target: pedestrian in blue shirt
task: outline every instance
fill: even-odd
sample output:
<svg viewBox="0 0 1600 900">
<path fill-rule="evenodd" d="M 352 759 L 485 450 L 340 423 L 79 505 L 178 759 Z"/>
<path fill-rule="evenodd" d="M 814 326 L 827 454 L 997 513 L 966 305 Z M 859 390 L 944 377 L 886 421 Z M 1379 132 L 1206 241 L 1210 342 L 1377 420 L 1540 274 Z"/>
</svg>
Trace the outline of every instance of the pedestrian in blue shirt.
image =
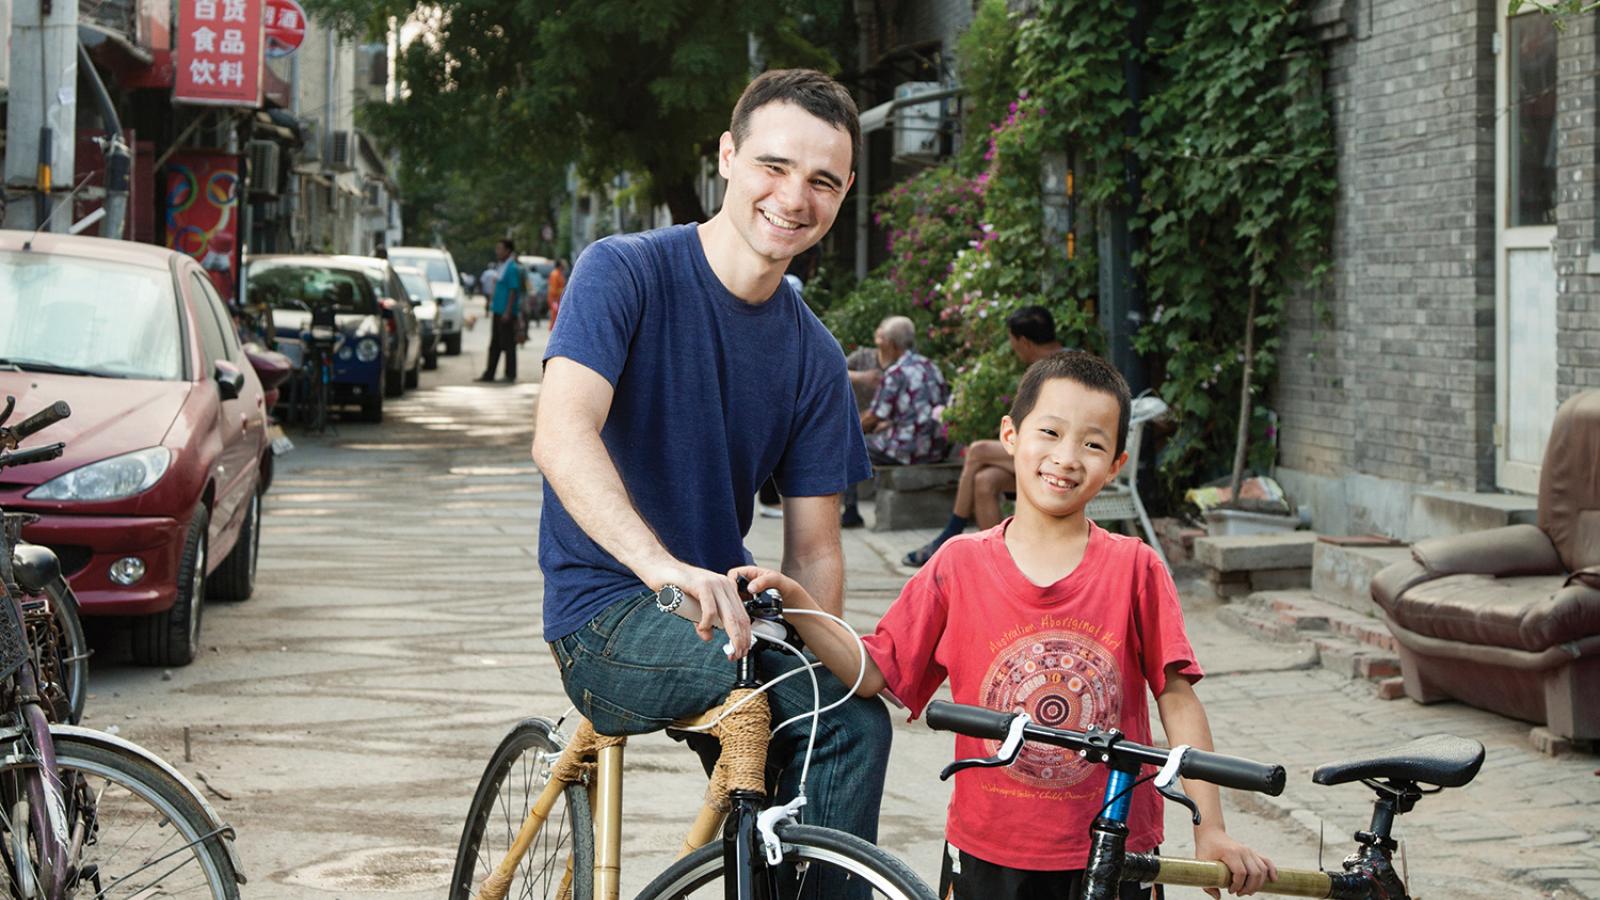
<svg viewBox="0 0 1600 900">
<path fill-rule="evenodd" d="M 505 382 L 516 381 L 519 318 L 522 313 L 525 275 L 514 257 L 515 248 L 512 241 L 507 238 L 498 241 L 494 249 L 498 263 L 494 268 L 497 275 L 490 299 L 491 338 L 486 369 L 477 382 L 493 382 L 502 352 L 505 357 Z"/>
</svg>

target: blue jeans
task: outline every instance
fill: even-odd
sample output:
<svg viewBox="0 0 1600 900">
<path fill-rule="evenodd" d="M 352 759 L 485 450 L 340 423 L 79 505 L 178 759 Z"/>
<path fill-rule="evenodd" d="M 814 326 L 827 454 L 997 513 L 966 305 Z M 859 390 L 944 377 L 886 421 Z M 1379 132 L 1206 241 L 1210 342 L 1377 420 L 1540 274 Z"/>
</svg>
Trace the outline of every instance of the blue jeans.
<svg viewBox="0 0 1600 900">
<path fill-rule="evenodd" d="M 661 730 L 677 719 L 693 717 L 721 703 L 733 687 L 736 668 L 721 651 L 727 635 L 719 630 L 711 642 L 702 642 L 690 621 L 657 609 L 651 592 L 613 603 L 577 631 L 552 643 L 568 697 L 601 734 L 629 735 Z M 887 712 L 879 698 L 857 698 L 820 717 L 807 785 L 808 803 L 799 817 L 803 822 L 839 829 L 874 843 L 892 734 Z M 781 769 L 776 798 L 783 803 L 795 796 L 811 727 L 803 718 L 774 735 L 768 753 L 769 768 Z M 802 673 L 768 690 L 774 725 L 814 708 L 812 681 Z M 800 665 L 796 658 L 780 649 L 757 649 L 757 671 L 767 682 Z M 847 687 L 821 667 L 816 670 L 824 706 L 847 693 Z"/>
</svg>

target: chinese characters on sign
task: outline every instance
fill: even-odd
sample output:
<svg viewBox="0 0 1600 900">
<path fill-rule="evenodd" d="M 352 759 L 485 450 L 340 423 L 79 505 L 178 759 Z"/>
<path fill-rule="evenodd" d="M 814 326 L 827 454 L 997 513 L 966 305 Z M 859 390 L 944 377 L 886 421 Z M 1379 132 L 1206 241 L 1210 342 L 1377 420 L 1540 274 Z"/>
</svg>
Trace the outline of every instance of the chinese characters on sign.
<svg viewBox="0 0 1600 900">
<path fill-rule="evenodd" d="M 296 0 L 265 0 L 265 18 L 266 52 L 267 58 L 279 58 L 293 53 L 305 39 L 306 17 L 304 10 Z"/>
<path fill-rule="evenodd" d="M 263 45 L 263 0 L 180 0 L 176 75 L 174 99 L 180 102 L 215 105 L 260 106 L 261 100 Z"/>
</svg>

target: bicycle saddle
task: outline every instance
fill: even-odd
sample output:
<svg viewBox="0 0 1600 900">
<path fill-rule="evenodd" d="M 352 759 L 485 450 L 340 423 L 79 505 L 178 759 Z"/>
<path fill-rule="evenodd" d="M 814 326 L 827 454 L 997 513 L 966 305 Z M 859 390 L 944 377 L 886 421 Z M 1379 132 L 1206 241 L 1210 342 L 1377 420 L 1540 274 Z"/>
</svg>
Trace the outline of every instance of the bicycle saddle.
<svg viewBox="0 0 1600 900">
<path fill-rule="evenodd" d="M 27 593 L 36 594 L 45 590 L 47 586 L 60 577 L 61 571 L 59 561 L 55 553 L 46 547 L 30 544 L 19 544 L 12 549 L 13 568 L 17 584 Z"/>
<path fill-rule="evenodd" d="M 1362 757 L 1323 765 L 1316 769 L 1312 778 L 1314 783 L 1328 786 L 1366 779 L 1390 779 L 1444 787 L 1457 787 L 1467 784 L 1475 777 L 1485 758 L 1485 749 L 1480 742 L 1446 734 L 1440 734 L 1421 738 L 1400 746 Z"/>
</svg>

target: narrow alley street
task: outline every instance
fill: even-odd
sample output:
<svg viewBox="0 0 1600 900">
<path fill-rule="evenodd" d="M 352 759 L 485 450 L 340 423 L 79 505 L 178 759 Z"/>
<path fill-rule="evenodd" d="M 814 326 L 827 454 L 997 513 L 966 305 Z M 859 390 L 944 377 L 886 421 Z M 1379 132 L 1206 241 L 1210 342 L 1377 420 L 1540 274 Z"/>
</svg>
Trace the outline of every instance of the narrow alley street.
<svg viewBox="0 0 1600 900">
<path fill-rule="evenodd" d="M 195 780 L 236 829 L 251 898 L 440 898 L 466 809 L 484 762 L 504 732 L 521 716 L 560 714 L 568 705 L 538 633 L 540 585 L 535 556 L 540 481 L 528 454 L 543 330 L 524 349 L 523 382 L 475 385 L 487 336 L 480 322 L 460 357 L 444 357 L 419 390 L 389 407 L 382 427 L 345 421 L 323 437 L 296 433 L 267 501 L 257 593 L 243 605 L 209 604 L 204 621 L 205 654 L 192 666 L 167 673 L 132 666 L 111 629 L 98 626 L 86 725 L 117 731 L 156 750 Z M 1493 898 L 1600 895 L 1600 784 L 1589 756 L 1552 761 L 1527 747 L 1525 726 L 1452 704 L 1429 708 L 1372 699 L 1370 688 L 1308 666 L 1299 646 L 1260 643 L 1219 622 L 1210 603 L 1188 603 L 1194 643 L 1211 676 L 1201 687 L 1221 750 L 1288 765 L 1291 786 L 1282 799 L 1229 796 L 1229 830 L 1287 866 L 1316 865 L 1318 829 L 1326 827 L 1323 865 L 1337 865 L 1371 795 L 1358 785 L 1324 790 L 1308 782 L 1313 765 L 1444 729 L 1489 743 L 1490 759 L 1476 784 L 1424 802 L 1400 822 L 1414 894 Z M 657 734 L 629 742 L 623 893 L 630 895 L 670 860 L 703 787 L 694 756 Z M 899 715 L 881 842 L 935 882 L 947 788 L 936 779 L 951 740 Z M 909 574 L 892 563 L 925 534 L 879 533 L 846 531 L 850 618 L 870 629 Z M 749 544 L 759 560 L 777 561 L 781 524 L 758 519 Z M 1168 853 L 1186 854 L 1192 841 L 1181 809 L 1168 805 Z"/>
</svg>

